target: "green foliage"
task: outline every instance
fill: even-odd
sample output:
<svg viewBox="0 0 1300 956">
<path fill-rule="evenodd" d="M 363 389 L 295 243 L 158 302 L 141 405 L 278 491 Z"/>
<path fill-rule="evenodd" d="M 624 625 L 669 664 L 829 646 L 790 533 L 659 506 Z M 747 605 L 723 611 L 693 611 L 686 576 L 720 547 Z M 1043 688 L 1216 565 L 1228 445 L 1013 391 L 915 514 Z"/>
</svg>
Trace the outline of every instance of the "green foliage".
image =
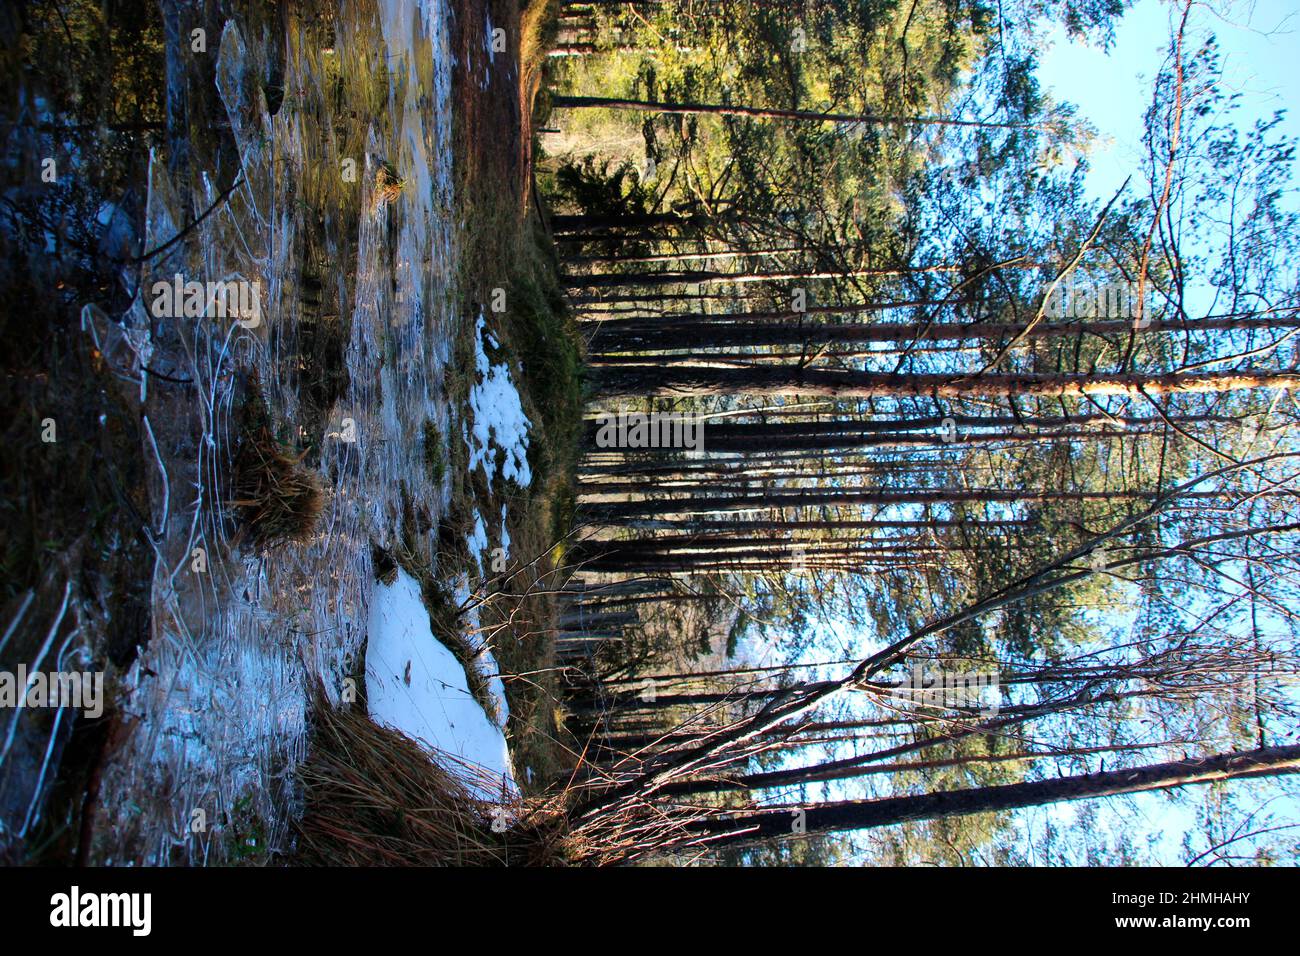
<svg viewBox="0 0 1300 956">
<path fill-rule="evenodd" d="M 434 487 L 441 487 L 446 471 L 446 462 L 442 444 L 442 434 L 435 421 L 429 419 L 424 424 L 422 437 L 423 445 L 423 457 L 427 476 Z"/>
<path fill-rule="evenodd" d="M 647 211 L 649 197 L 631 163 L 626 160 L 610 171 L 611 160 L 599 161 L 596 156 L 589 155 L 579 160 L 566 160 L 554 174 L 556 199 L 564 203 L 570 203 L 586 214 L 593 215 L 625 216 L 643 214 Z"/>
<path fill-rule="evenodd" d="M 547 439 L 545 444 L 529 443 L 529 461 L 537 482 L 545 482 L 549 474 L 569 468 L 576 459 L 576 449 L 581 426 L 583 367 L 581 349 L 568 307 L 558 281 L 558 266 L 538 233 L 526 237 L 525 268 L 515 273 L 508 289 L 509 317 L 513 331 L 511 338 L 512 348 L 523 358 L 522 384 L 544 426 Z"/>
</svg>

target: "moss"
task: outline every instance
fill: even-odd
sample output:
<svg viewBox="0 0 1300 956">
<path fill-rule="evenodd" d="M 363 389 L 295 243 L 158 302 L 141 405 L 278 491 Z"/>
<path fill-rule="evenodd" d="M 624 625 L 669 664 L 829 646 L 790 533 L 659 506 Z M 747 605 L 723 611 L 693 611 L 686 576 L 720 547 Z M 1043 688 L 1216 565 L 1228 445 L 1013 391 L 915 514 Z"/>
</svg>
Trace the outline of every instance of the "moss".
<svg viewBox="0 0 1300 956">
<path fill-rule="evenodd" d="M 436 423 L 431 419 L 426 421 L 423 427 L 423 455 L 426 473 L 431 483 L 436 487 L 441 487 L 446 473 L 446 462 L 442 444 L 442 434 Z"/>
</svg>

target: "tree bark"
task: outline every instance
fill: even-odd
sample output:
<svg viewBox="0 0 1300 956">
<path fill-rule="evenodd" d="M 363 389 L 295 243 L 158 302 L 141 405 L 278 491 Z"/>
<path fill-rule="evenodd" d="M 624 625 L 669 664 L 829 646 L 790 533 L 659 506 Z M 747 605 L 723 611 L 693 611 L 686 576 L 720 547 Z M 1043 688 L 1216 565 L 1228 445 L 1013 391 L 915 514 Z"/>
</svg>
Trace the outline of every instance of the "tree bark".
<svg viewBox="0 0 1300 956">
<path fill-rule="evenodd" d="M 602 322 L 593 339 L 592 348 L 607 351 L 637 351 L 659 349 L 688 349 L 835 343 L 868 343 L 960 341 L 979 338 L 1010 339 L 1020 334 L 1026 340 L 1078 334 L 1109 335 L 1129 333 L 1133 328 L 1132 319 L 1109 319 L 1078 323 L 1044 323 L 1029 327 L 1008 323 L 840 323 L 799 325 L 792 322 L 778 323 L 749 320 L 743 314 L 728 322 L 708 321 L 683 328 L 676 322 L 661 324 L 641 322 Z M 1247 318 L 1228 317 L 1184 322 L 1175 321 L 1153 322 L 1140 330 L 1144 334 L 1167 332 L 1195 332 L 1224 329 L 1279 328 L 1300 326 L 1300 318 L 1253 317 Z M 899 307 L 908 303 L 888 303 L 883 308 Z"/>
<path fill-rule="evenodd" d="M 1156 764 L 1134 768 L 984 788 L 968 789 L 867 801 L 844 801 L 801 808 L 795 807 L 703 819 L 690 825 L 696 834 L 720 834 L 722 838 L 708 841 L 715 846 L 758 839 L 791 837 L 793 814 L 796 810 L 803 814 L 806 833 L 868 829 L 913 821 L 1012 810 L 1032 806 L 1248 778 L 1300 772 L 1300 744 Z"/>
<path fill-rule="evenodd" d="M 879 398 L 901 396 L 957 398 L 973 395 L 1010 397 L 1031 395 L 1047 397 L 1129 395 L 1139 397 L 1143 391 L 1151 395 L 1241 391 L 1268 387 L 1286 389 L 1295 387 L 1300 375 L 1286 372 L 1171 373 L 1154 375 L 1135 373 L 1100 374 L 1052 373 L 954 375 L 869 372 L 806 368 L 761 366 L 743 370 L 676 368 L 669 370 L 601 370 L 595 375 L 599 396 L 606 398 L 672 397 L 744 394 L 766 396 L 793 394 L 837 398 Z"/>
<path fill-rule="evenodd" d="M 881 114 L 852 114 L 718 104 L 678 102 L 658 102 L 627 98 L 559 95 L 553 95 L 551 104 L 556 108 L 617 108 L 678 115 L 715 115 L 764 119 L 785 119 L 801 121 L 900 126 L 921 125 L 1023 129 L 1036 128 L 1035 124 L 967 120 L 925 116 L 893 116 Z"/>
</svg>

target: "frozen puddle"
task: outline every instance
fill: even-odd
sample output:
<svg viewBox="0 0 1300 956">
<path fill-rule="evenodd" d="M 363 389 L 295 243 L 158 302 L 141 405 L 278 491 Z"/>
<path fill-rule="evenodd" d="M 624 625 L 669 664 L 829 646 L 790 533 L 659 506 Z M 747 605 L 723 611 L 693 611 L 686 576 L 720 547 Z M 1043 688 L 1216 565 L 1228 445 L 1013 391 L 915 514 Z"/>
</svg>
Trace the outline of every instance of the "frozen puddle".
<svg viewBox="0 0 1300 956">
<path fill-rule="evenodd" d="M 95 855 L 101 862 L 224 862 L 239 815 L 265 822 L 267 852 L 285 852 L 292 846 L 291 822 L 299 806 L 294 772 L 309 751 L 310 688 L 319 683 L 335 706 L 370 627 L 371 696 L 377 720 L 499 772 L 508 768 L 503 737 L 469 698 L 461 665 L 433 637 L 416 588 L 413 608 L 405 608 L 402 588 L 376 587 L 370 548 L 401 540 L 402 491 L 422 503 L 435 527 L 447 502 L 450 480 L 433 485 L 417 437 L 430 421 L 444 434 L 453 434 L 443 388 L 444 371 L 460 322 L 451 309 L 456 264 L 452 154 L 450 10 L 447 0 L 384 0 L 374 5 L 346 4 L 333 22 L 336 44 L 323 53 L 316 32 L 291 16 L 285 38 L 245 35 L 235 20 L 223 24 L 216 81 L 246 180 L 185 242 L 142 274 L 140 286 L 179 271 L 212 279 L 247 277 L 262 281 L 273 308 L 255 330 L 209 323 L 164 324 L 157 342 L 141 296 L 121 324 L 128 330 L 145 329 L 140 361 L 203 384 L 191 392 L 150 386 L 144 410 L 164 452 L 151 493 L 154 526 L 167 528 L 153 585 L 150 643 L 124 684 L 120 710 L 136 726 L 104 771 Z M 326 288 L 336 284 L 346 387 L 325 410 L 324 436 L 301 436 L 319 447 L 318 473 L 329 492 L 317 532 L 308 542 L 258 552 L 230 540 L 212 448 L 232 447 L 237 369 L 255 369 L 278 422 L 302 424 L 300 345 L 316 321 L 303 308 L 307 246 L 317 249 Z M 156 160 L 150 165 L 146 249 L 179 233 L 191 209 L 212 206 L 218 186 L 204 178 L 196 185 Z M 294 97 L 271 116 L 261 89 L 273 43 L 284 42 L 284 85 Z M 360 171 L 354 182 L 320 176 L 320 196 L 306 190 L 319 168 L 354 158 Z M 380 161 L 390 163 L 406 182 L 396 197 L 379 203 L 375 189 Z M 375 88 L 342 82 L 341 72 L 370 71 L 376 62 L 384 69 Z M 204 547 L 210 570 L 192 574 L 190 554 Z M 190 822 L 200 809 L 213 824 L 197 833 Z M 339 434 L 345 419 L 354 427 L 352 440 Z"/>
<path fill-rule="evenodd" d="M 366 672 L 366 689 L 369 712 L 374 721 L 432 747 L 455 755 L 505 779 L 509 790 L 515 789 L 507 744 L 502 728 L 492 721 L 471 695 L 463 668 L 453 654 L 432 634 L 429 616 L 423 603 L 418 583 L 402 569 L 392 585 L 377 584 L 369 610 L 369 635 Z M 496 664 L 486 646 L 479 653 L 479 662 L 488 673 L 496 673 Z M 503 727 L 506 716 L 504 696 L 494 692 Z"/>
</svg>

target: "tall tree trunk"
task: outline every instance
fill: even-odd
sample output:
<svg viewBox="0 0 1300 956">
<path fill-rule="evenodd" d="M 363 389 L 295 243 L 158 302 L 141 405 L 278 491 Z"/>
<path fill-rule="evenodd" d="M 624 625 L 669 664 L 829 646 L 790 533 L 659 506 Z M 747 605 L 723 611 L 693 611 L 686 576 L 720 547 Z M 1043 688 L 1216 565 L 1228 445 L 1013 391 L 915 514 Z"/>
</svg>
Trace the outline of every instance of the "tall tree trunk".
<svg viewBox="0 0 1300 956">
<path fill-rule="evenodd" d="M 599 229 L 621 229 L 650 226 L 681 225 L 690 221 L 686 218 L 675 213 L 648 213 L 644 214 L 559 214 L 551 216 L 550 223 L 552 231 L 558 233 L 584 233 Z"/>
<path fill-rule="evenodd" d="M 1107 491 L 1085 492 L 1042 490 L 967 489 L 951 488 L 904 491 L 893 491 L 888 489 L 806 490 L 727 497 L 702 497 L 586 505 L 583 509 L 593 521 L 620 521 L 631 516 L 644 517 L 674 514 L 701 515 L 821 506 L 857 506 L 861 505 L 966 503 L 973 502 L 1118 501 L 1123 500 L 1150 501 L 1161 497 L 1162 491 Z M 1209 500 L 1223 497 L 1216 492 L 1182 492 L 1182 499 Z"/>
<path fill-rule="evenodd" d="M 602 370 L 596 375 L 598 393 L 605 398 L 677 397 L 739 394 L 769 396 L 793 394 L 837 398 L 877 398 L 901 396 L 956 398 L 973 395 L 1010 397 L 1031 395 L 1048 397 L 1164 394 L 1241 391 L 1267 387 L 1291 389 L 1300 378 L 1295 372 L 1168 373 L 1164 374 L 1117 373 L 1113 374 L 1050 373 L 945 375 L 847 371 L 843 370 L 761 366 L 743 370 L 674 368 L 669 370 Z"/>
<path fill-rule="evenodd" d="M 697 834 L 722 834 L 721 838 L 708 841 L 713 846 L 767 838 L 790 837 L 794 811 L 802 812 L 805 831 L 811 833 L 867 829 L 912 821 L 1018 809 L 1024 807 L 1240 779 L 1300 772 L 1300 744 L 1156 764 L 1133 768 L 999 786 L 959 790 L 866 801 L 844 801 L 801 808 L 785 808 L 704 819 L 690 825 Z"/>
<path fill-rule="evenodd" d="M 1028 340 L 1078 334 L 1111 335 L 1128 333 L 1134 328 L 1132 319 L 1109 319 L 1078 323 L 1041 323 L 1032 327 L 1009 323 L 843 323 L 800 325 L 793 323 L 754 322 L 742 313 L 729 322 L 710 321 L 682 327 L 680 323 L 632 322 L 628 320 L 601 323 L 593 339 L 592 348 L 609 351 L 646 351 L 656 349 L 690 349 L 801 344 L 963 341 L 971 339 L 1009 339 L 1019 335 Z M 1300 317 L 1284 318 L 1256 316 L 1248 318 L 1229 317 L 1183 322 L 1176 321 L 1152 322 L 1141 330 L 1144 334 L 1179 331 L 1192 332 L 1222 329 L 1275 328 L 1300 326 Z M 889 303 L 889 308 L 907 303 Z"/>
<path fill-rule="evenodd" d="M 799 121 L 898 126 L 927 125 L 991 128 L 1009 128 L 1022 129 L 1037 128 L 1034 124 L 965 120 L 925 116 L 893 116 L 881 114 L 852 114 L 718 104 L 649 101 L 629 98 L 559 95 L 552 95 L 552 105 L 556 108 L 617 108 L 680 115 L 713 115 L 743 117 L 759 119 L 786 119 Z"/>
</svg>

